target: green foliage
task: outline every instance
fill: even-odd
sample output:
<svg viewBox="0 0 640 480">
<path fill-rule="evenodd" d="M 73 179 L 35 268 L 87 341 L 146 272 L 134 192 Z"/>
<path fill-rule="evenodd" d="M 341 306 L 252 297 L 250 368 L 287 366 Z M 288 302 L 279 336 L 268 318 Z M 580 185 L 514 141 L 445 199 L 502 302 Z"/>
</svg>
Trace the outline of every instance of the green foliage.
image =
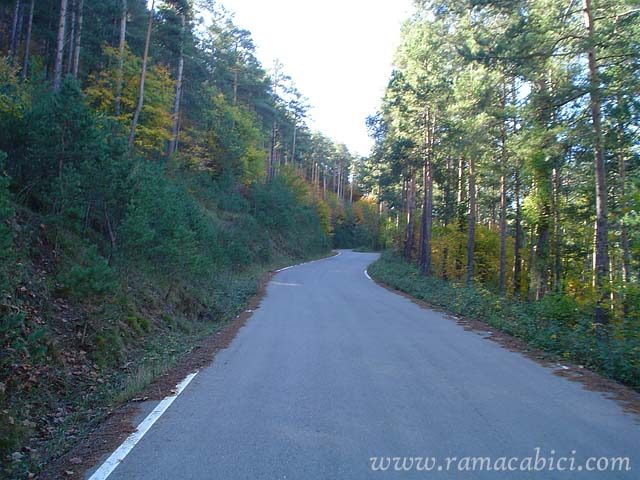
<svg viewBox="0 0 640 480">
<path fill-rule="evenodd" d="M 98 299 L 115 293 L 118 287 L 118 281 L 115 273 L 109 265 L 107 260 L 98 253 L 96 245 L 91 245 L 86 248 L 78 252 L 78 258 L 67 260 L 66 265 L 59 274 L 57 278 L 61 285 L 62 289 L 67 296 L 78 301 L 82 301 Z"/>
<path fill-rule="evenodd" d="M 211 166 L 213 171 L 220 175 L 230 175 L 248 186 L 264 177 L 264 160 L 266 153 L 263 148 L 265 138 L 260 130 L 255 113 L 243 105 L 231 105 L 222 94 L 211 88 L 204 120 L 207 129 L 204 137 L 204 142 L 197 142 L 186 155 L 192 163 L 204 163 Z M 202 152 L 204 158 L 197 154 Z"/>
<path fill-rule="evenodd" d="M 298 257 L 305 252 L 318 253 L 328 248 L 328 239 L 320 222 L 319 211 L 307 185 L 302 178 L 292 171 L 283 170 L 273 181 L 263 185 L 258 184 L 254 186 L 251 195 L 252 208 L 259 223 L 277 235 L 281 240 L 289 254 Z"/>
<path fill-rule="evenodd" d="M 584 365 L 640 390 L 640 329 L 631 323 L 604 325 L 593 324 L 593 312 L 583 310 L 576 301 L 566 296 L 548 295 L 542 301 L 529 304 L 507 299 L 476 285 L 468 285 L 445 281 L 433 276 L 420 276 L 416 267 L 385 252 L 380 259 L 368 268 L 369 275 L 394 288 L 435 306 L 465 317 L 483 321 L 492 326 L 524 340 L 536 348 L 559 355 L 577 363 Z"/>
<path fill-rule="evenodd" d="M 95 335 L 91 342 L 94 348 L 93 357 L 98 365 L 104 368 L 122 361 L 125 356 L 125 342 L 119 330 L 114 326 Z"/>
<path fill-rule="evenodd" d="M 6 157 L 5 153 L 0 151 L 0 298 L 2 298 L 12 284 L 11 275 L 14 265 L 15 256 L 14 249 L 14 241 L 15 233 L 11 223 L 15 214 L 9 190 L 10 178 L 4 174 L 4 161 Z"/>
<path fill-rule="evenodd" d="M 147 318 L 136 315 L 131 315 L 126 317 L 126 321 L 127 325 L 131 328 L 136 335 L 140 336 L 146 333 L 149 333 L 151 326 L 150 322 Z"/>
<path fill-rule="evenodd" d="M 146 163 L 137 165 L 132 181 L 131 197 L 121 225 L 117 230 L 117 236 L 122 239 L 122 248 L 124 259 L 138 264 L 167 279 L 182 280 L 193 279 L 195 275 L 204 274 L 211 268 L 215 268 L 218 233 L 214 225 L 206 219 L 197 203 L 188 193 L 184 185 L 169 181 L 158 167 Z"/>
</svg>

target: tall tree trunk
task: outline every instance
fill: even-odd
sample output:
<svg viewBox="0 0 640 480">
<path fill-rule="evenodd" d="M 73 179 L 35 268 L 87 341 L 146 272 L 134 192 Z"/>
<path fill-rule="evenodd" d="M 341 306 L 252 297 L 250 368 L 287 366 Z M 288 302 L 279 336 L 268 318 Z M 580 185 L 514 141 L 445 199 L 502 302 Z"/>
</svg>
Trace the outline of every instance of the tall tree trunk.
<svg viewBox="0 0 640 480">
<path fill-rule="evenodd" d="M 67 44 L 68 44 L 67 56 L 66 63 L 66 75 L 69 76 L 72 74 L 72 66 L 74 55 L 75 38 L 76 22 L 76 0 L 71 0 L 70 19 L 69 23 L 70 27 Z"/>
<path fill-rule="evenodd" d="M 430 158 L 426 159 L 423 167 L 424 183 L 424 195 L 422 209 L 420 238 L 419 259 L 418 265 L 421 275 L 429 275 L 431 271 L 432 253 L 432 248 L 431 244 L 432 234 L 433 210 L 433 189 L 432 166 Z"/>
<path fill-rule="evenodd" d="M 184 58 L 184 39 L 186 32 L 186 16 L 183 12 L 181 15 L 181 30 L 180 32 L 181 40 L 179 57 L 176 78 L 176 85 L 174 103 L 172 115 L 173 121 L 171 135 L 168 145 L 167 156 L 169 159 L 173 153 L 175 153 L 177 144 L 177 140 L 179 132 L 179 124 L 180 106 L 183 80 Z"/>
<path fill-rule="evenodd" d="M 468 177 L 469 203 L 468 228 L 467 251 L 467 260 L 466 279 L 467 283 L 472 283 L 474 276 L 474 261 L 476 214 L 476 190 L 475 167 L 475 160 L 472 155 L 469 159 L 469 173 Z"/>
<path fill-rule="evenodd" d="M 296 143 L 297 139 L 297 117 L 294 118 L 293 133 L 292 145 L 291 160 L 292 164 L 296 165 L 295 164 Z"/>
<path fill-rule="evenodd" d="M 499 220 L 500 228 L 500 242 L 499 265 L 499 291 L 503 296 L 506 292 L 506 250 L 507 228 L 507 174 L 503 171 L 501 175 L 500 194 L 500 216 Z"/>
<path fill-rule="evenodd" d="M 464 174 L 465 170 L 465 160 L 463 155 L 461 155 L 458 162 L 457 203 L 456 214 L 458 230 L 460 233 L 464 231 L 465 227 L 465 205 L 464 205 L 466 194 Z M 457 278 L 462 278 L 464 250 L 462 243 L 460 241 L 455 259 L 455 269 Z"/>
<path fill-rule="evenodd" d="M 424 157 L 423 172 L 424 194 L 423 199 L 418 264 L 419 270 L 422 275 L 429 275 L 431 271 L 432 253 L 431 241 L 432 237 L 433 207 L 433 183 L 432 160 L 433 130 L 434 120 L 428 108 L 426 108 L 424 116 L 425 123 L 424 142 Z"/>
<path fill-rule="evenodd" d="M 539 300 L 546 295 L 548 287 L 549 275 L 549 242 L 551 223 L 551 206 L 545 201 L 541 208 L 540 217 L 536 228 L 537 238 L 535 245 L 535 256 L 531 271 L 533 291 L 533 299 Z"/>
<path fill-rule="evenodd" d="M 549 86 L 549 72 L 545 72 L 534 83 L 537 99 L 535 125 L 542 133 L 542 141 L 538 148 L 545 156 L 544 161 L 536 162 L 533 169 L 533 183 L 532 187 L 535 191 L 537 217 L 534 230 L 536 237 L 533 247 L 534 257 L 529 269 L 530 283 L 529 300 L 540 300 L 548 291 L 548 286 L 551 267 L 550 262 L 550 243 L 552 223 L 552 215 L 553 179 L 552 168 L 556 161 L 552 148 L 555 139 L 549 131 L 554 124 L 552 92 Z"/>
<path fill-rule="evenodd" d="M 628 317 L 629 306 L 627 300 L 626 290 L 630 279 L 630 268 L 631 260 L 629 240 L 628 227 L 624 217 L 627 212 L 628 204 L 626 193 L 626 160 L 624 152 L 619 147 L 618 154 L 619 184 L 618 194 L 621 211 L 619 223 L 620 223 L 620 244 L 622 251 L 622 271 L 621 269 L 623 291 L 622 298 L 624 317 Z M 624 134 L 624 130 L 621 122 L 619 121 L 617 126 L 618 134 L 621 141 Z M 620 98 L 618 98 L 618 105 L 622 104 Z"/>
<path fill-rule="evenodd" d="M 526 287 L 527 291 L 527 299 L 529 302 L 533 301 L 535 297 L 534 288 L 534 283 L 532 280 L 533 276 L 533 272 L 535 261 L 535 243 L 536 245 L 535 236 L 535 229 L 533 225 L 529 230 L 530 230 L 528 237 L 528 252 L 527 279 L 527 283 Z"/>
<path fill-rule="evenodd" d="M 144 87 L 146 75 L 148 59 L 148 54 L 150 43 L 154 12 L 155 0 L 153 0 L 150 9 L 147 29 L 145 43 L 141 72 L 138 91 L 138 99 L 135 111 L 134 111 L 128 143 L 130 152 L 133 148 L 135 137 L 135 132 L 139 119 L 143 105 L 144 99 Z"/>
<path fill-rule="evenodd" d="M 507 132 L 506 119 L 500 124 L 501 140 L 501 156 L 500 165 L 501 169 L 500 186 L 500 216 L 499 220 L 500 228 L 499 278 L 499 291 L 502 296 L 506 291 L 506 249 L 507 227 L 507 171 L 508 155 L 506 141 Z M 501 106 L 503 111 L 506 109 L 507 98 L 506 86 L 503 81 L 502 104 Z"/>
<path fill-rule="evenodd" d="M 277 128 L 277 123 L 275 117 L 274 117 L 271 134 L 270 142 L 269 161 L 267 177 L 268 181 L 272 181 L 275 177 L 276 171 L 276 152 L 277 144 L 276 146 Z"/>
<path fill-rule="evenodd" d="M 52 46 L 52 39 L 47 35 L 44 42 L 43 54 L 45 63 L 44 73 L 46 79 L 51 79 L 53 76 L 53 70 L 52 63 L 53 59 L 51 54 Z M 47 31 L 52 31 L 54 26 L 55 20 L 56 9 L 52 3 L 49 9 L 50 14 L 46 17 L 47 19 Z"/>
<path fill-rule="evenodd" d="M 233 69 L 233 104 L 235 106 L 237 105 L 238 95 L 238 78 L 239 70 L 237 66 L 234 66 Z"/>
<path fill-rule="evenodd" d="M 405 236 L 404 258 L 409 261 L 413 250 L 414 236 L 414 214 L 416 199 L 416 183 L 415 174 L 412 168 L 410 172 L 409 186 L 407 194 L 407 222 Z"/>
<path fill-rule="evenodd" d="M 34 10 L 35 4 L 35 0 L 31 0 L 29 13 L 27 25 L 27 29 L 25 41 L 23 62 L 22 71 L 22 79 L 25 81 L 28 75 L 30 48 L 32 30 Z"/>
<path fill-rule="evenodd" d="M 77 78 L 79 70 L 79 66 L 81 45 L 81 41 L 83 22 L 83 18 L 84 0 L 78 0 L 77 11 L 77 25 L 76 30 L 73 60 L 72 74 L 74 78 Z"/>
<path fill-rule="evenodd" d="M 119 51 L 116 84 L 115 107 L 115 116 L 119 118 L 121 111 L 121 100 L 123 84 L 124 56 L 126 40 L 127 12 L 127 0 L 121 0 L 121 13 L 119 33 L 119 41 L 118 45 Z"/>
<path fill-rule="evenodd" d="M 607 298 L 608 266 L 608 235 L 606 175 L 603 147 L 603 138 L 601 122 L 600 84 L 596 55 L 596 46 L 595 31 L 590 0 L 583 0 L 583 5 L 585 24 L 587 30 L 588 46 L 587 50 L 589 70 L 590 104 L 592 120 L 595 177 L 596 189 L 596 234 L 595 257 L 596 293 L 598 297 L 596 308 L 596 322 L 603 323 L 608 321 L 607 308 L 603 304 Z"/>
<path fill-rule="evenodd" d="M 554 235 L 554 293 L 561 293 L 562 287 L 562 246 L 560 218 L 560 176 L 559 167 L 555 167 L 553 170 L 553 203 Z"/>
<path fill-rule="evenodd" d="M 516 213 L 515 218 L 515 238 L 514 247 L 513 290 L 515 296 L 520 296 L 521 284 L 522 260 L 521 253 L 523 236 L 522 227 L 521 192 L 521 182 L 519 168 L 516 168 L 515 174 L 514 191 Z"/>
<path fill-rule="evenodd" d="M 323 170 L 323 194 L 322 196 L 323 200 L 326 200 L 327 182 L 327 178 L 326 165 Z"/>
<path fill-rule="evenodd" d="M 67 11 L 68 0 L 60 0 L 60 6 L 58 28 L 57 35 L 56 50 L 54 64 L 53 82 L 52 85 L 54 91 L 59 91 L 61 85 L 63 65 L 64 49 Z"/>
<path fill-rule="evenodd" d="M 631 261 L 629 239 L 628 227 L 623 217 L 620 222 L 620 240 L 622 251 L 622 281 L 625 286 L 627 285 L 630 279 L 630 265 Z M 626 188 L 626 162 L 623 154 L 619 154 L 620 184 L 620 189 L 619 193 L 623 210 L 623 212 L 627 209 Z"/>
<path fill-rule="evenodd" d="M 15 49 L 11 58 L 11 66 L 15 66 L 18 55 L 19 47 L 22 36 L 23 25 L 24 17 L 24 10 L 25 4 L 20 0 L 20 4 L 18 20 L 17 29 Z"/>
<path fill-rule="evenodd" d="M 20 17 L 21 9 L 21 0 L 16 0 L 15 2 L 14 11 L 12 19 L 12 27 L 10 36 L 9 51 L 9 56 L 12 61 L 16 53 L 18 40 L 18 18 Z"/>
</svg>

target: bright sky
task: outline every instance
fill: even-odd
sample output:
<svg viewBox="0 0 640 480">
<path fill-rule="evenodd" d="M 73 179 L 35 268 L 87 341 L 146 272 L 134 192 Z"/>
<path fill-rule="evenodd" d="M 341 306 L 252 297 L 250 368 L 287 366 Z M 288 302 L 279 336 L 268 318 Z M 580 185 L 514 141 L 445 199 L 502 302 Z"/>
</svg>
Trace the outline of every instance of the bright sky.
<svg viewBox="0 0 640 480">
<path fill-rule="evenodd" d="M 412 0 L 406 0 L 221 0 L 226 9 L 235 13 L 235 22 L 237 26 L 251 31 L 259 59 L 265 68 L 270 69 L 276 57 L 284 66 L 284 73 L 291 77 L 296 85 L 312 106 L 308 123 L 312 129 L 318 130 L 339 142 L 345 143 L 351 152 L 365 155 L 369 153 L 372 143 L 367 134 L 365 119 L 377 110 L 391 71 L 392 58 L 399 41 L 401 24 L 410 15 Z"/>
</svg>

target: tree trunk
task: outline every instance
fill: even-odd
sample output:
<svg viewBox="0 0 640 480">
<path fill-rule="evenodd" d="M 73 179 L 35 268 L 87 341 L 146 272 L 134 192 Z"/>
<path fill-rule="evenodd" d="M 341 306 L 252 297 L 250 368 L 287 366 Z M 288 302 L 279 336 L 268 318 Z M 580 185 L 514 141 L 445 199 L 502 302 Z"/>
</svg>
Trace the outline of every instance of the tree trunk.
<svg viewBox="0 0 640 480">
<path fill-rule="evenodd" d="M 127 10 L 127 0 L 121 0 L 121 13 L 119 33 L 119 52 L 116 84 L 115 107 L 115 116 L 119 118 L 121 111 L 121 100 L 123 84 L 124 55 L 126 40 Z"/>
<path fill-rule="evenodd" d="M 322 195 L 323 200 L 326 200 L 327 183 L 326 178 L 326 166 L 323 170 L 323 197 Z"/>
<path fill-rule="evenodd" d="M 83 22 L 83 18 L 84 0 L 78 0 L 77 11 L 77 25 L 76 30 L 74 51 L 73 60 L 72 74 L 74 78 L 77 78 L 79 69 L 80 53 L 81 45 L 81 41 Z"/>
<path fill-rule="evenodd" d="M 54 65 L 53 83 L 52 85 L 55 92 L 59 91 L 62 79 L 63 61 L 64 54 L 65 32 L 66 27 L 67 5 L 68 0 L 60 0 L 59 22 L 58 25 L 56 51 Z"/>
<path fill-rule="evenodd" d="M 296 143 L 297 139 L 297 118 L 294 119 L 293 132 L 292 147 L 291 160 L 292 164 L 296 165 L 295 164 Z"/>
<path fill-rule="evenodd" d="M 521 288 L 521 280 L 522 262 L 521 253 L 523 236 L 522 227 L 522 216 L 520 192 L 521 184 L 519 169 L 516 167 L 515 176 L 514 192 L 516 213 L 515 220 L 515 240 L 514 249 L 513 288 L 515 296 L 519 296 Z"/>
<path fill-rule="evenodd" d="M 608 234 L 607 211 L 606 171 L 604 159 L 599 82 L 599 75 L 596 57 L 595 29 L 593 21 L 591 6 L 591 0 L 583 0 L 584 15 L 588 38 L 588 58 L 589 72 L 590 104 L 592 120 L 595 177 L 596 189 L 596 234 L 595 257 L 596 292 L 598 298 L 596 308 L 596 322 L 601 323 L 607 322 L 607 308 L 602 304 L 607 300 L 608 264 Z"/>
<path fill-rule="evenodd" d="M 554 235 L 554 293 L 561 293 L 562 287 L 562 246 L 560 218 L 560 177 L 559 168 L 555 167 L 553 170 L 553 203 Z"/>
<path fill-rule="evenodd" d="M 71 0 L 70 20 L 69 23 L 70 27 L 68 39 L 68 46 L 66 64 L 66 75 L 69 76 L 72 74 L 72 66 L 74 55 L 75 36 L 76 24 L 76 0 Z"/>
<path fill-rule="evenodd" d="M 135 132 L 144 101 L 144 86 L 145 82 L 148 58 L 148 54 L 150 43 L 154 12 L 155 0 L 153 0 L 150 8 L 148 24 L 146 35 L 143 59 L 138 91 L 138 99 L 135 111 L 134 111 L 128 143 L 129 150 L 132 151 L 135 138 Z"/>
<path fill-rule="evenodd" d="M 179 118 L 183 79 L 184 61 L 184 39 L 186 32 L 186 16 L 183 12 L 181 15 L 181 29 L 180 33 L 181 39 L 180 51 L 176 77 L 176 84 L 174 104 L 172 115 L 173 121 L 171 135 L 168 145 L 167 156 L 169 158 L 176 152 L 177 140 L 179 132 Z"/>
<path fill-rule="evenodd" d="M 507 228 L 507 176 L 505 172 L 502 172 L 501 176 L 500 197 L 500 216 L 499 220 L 500 228 L 500 242 L 499 265 L 499 291 L 502 296 L 506 293 L 506 250 Z"/>
<path fill-rule="evenodd" d="M 628 227 L 623 217 L 620 223 L 620 240 L 622 251 L 622 281 L 625 286 L 627 285 L 630 279 L 630 268 L 631 258 L 630 251 Z M 624 157 L 621 153 L 619 156 L 620 182 L 620 195 L 623 212 L 627 209 L 626 188 L 626 163 Z"/>
<path fill-rule="evenodd" d="M 501 140 L 501 156 L 500 165 L 501 169 L 500 186 L 500 216 L 499 220 L 500 228 L 499 278 L 499 291 L 502 296 L 506 291 L 506 249 L 507 227 L 507 169 L 508 155 L 506 141 L 507 132 L 506 119 L 500 124 Z M 507 96 L 506 87 L 503 82 L 502 108 L 504 112 L 506 108 L 506 98 Z"/>
<path fill-rule="evenodd" d="M 535 246 L 535 256 L 531 271 L 533 291 L 533 299 L 539 300 L 546 295 L 547 291 L 549 276 L 549 247 L 551 208 L 549 204 L 545 201 L 540 214 L 536 231 L 537 235 L 537 240 Z"/>
<path fill-rule="evenodd" d="M 467 260 L 466 279 L 467 283 L 472 283 L 474 275 L 474 260 L 475 238 L 476 208 L 476 194 L 475 171 L 475 160 L 472 155 L 469 160 L 469 174 L 468 178 L 469 200 L 468 235 L 467 244 Z"/>
<path fill-rule="evenodd" d="M 9 52 L 9 56 L 12 61 L 16 53 L 18 40 L 18 19 L 20 15 L 21 7 L 21 0 L 16 0 L 14 10 L 12 21 L 12 27 L 10 37 Z"/>
<path fill-rule="evenodd" d="M 433 207 L 433 180 L 432 163 L 433 127 L 434 121 L 430 111 L 426 108 L 424 116 L 425 120 L 423 177 L 424 187 L 424 191 L 422 211 L 418 264 L 419 270 L 422 275 L 429 275 L 431 271 L 432 251 L 431 241 L 432 237 Z"/>
<path fill-rule="evenodd" d="M 33 21 L 34 10 L 35 4 L 35 0 L 31 0 L 29 13 L 27 25 L 27 29 L 25 41 L 23 62 L 22 71 L 22 79 L 25 81 L 28 75 L 29 59 L 31 38 Z"/>
<path fill-rule="evenodd" d="M 463 233 L 465 226 L 465 214 L 464 203 L 466 194 L 464 177 L 465 165 L 465 160 L 463 155 L 461 155 L 458 162 L 457 203 L 456 213 L 458 232 Z M 462 278 L 464 250 L 462 242 L 459 242 L 455 258 L 455 270 L 457 278 Z"/>
<path fill-rule="evenodd" d="M 623 310 L 625 319 L 628 317 L 629 307 L 627 300 L 627 288 L 630 278 L 630 270 L 631 260 L 628 229 L 624 216 L 627 212 L 628 206 L 628 202 L 626 194 L 626 161 L 624 152 L 619 148 L 618 155 L 619 183 L 619 188 L 618 193 L 621 212 L 620 213 L 620 244 L 622 251 L 622 264 L 621 277 L 623 290 L 622 297 Z M 618 135 L 621 140 L 624 133 L 623 126 L 619 120 L 617 127 Z M 618 98 L 618 105 L 622 104 L 620 98 Z"/>
<path fill-rule="evenodd" d="M 431 243 L 432 235 L 433 209 L 433 189 L 432 166 L 430 158 L 425 160 L 423 168 L 424 182 L 424 194 L 422 210 L 419 257 L 418 267 L 421 275 L 429 275 L 431 271 L 432 251 Z"/>
<path fill-rule="evenodd" d="M 529 300 L 540 300 L 547 293 L 551 267 L 550 262 L 550 243 L 552 223 L 553 172 L 552 167 L 556 160 L 552 148 L 555 138 L 548 132 L 554 124 L 552 92 L 549 86 L 549 72 L 544 72 L 534 83 L 538 101 L 536 107 L 535 125 L 542 133 L 541 143 L 538 147 L 545 157 L 543 161 L 536 162 L 532 170 L 533 175 L 532 186 L 536 193 L 535 198 L 536 211 L 537 215 L 535 226 L 532 230 L 536 237 L 533 247 L 534 257 L 529 269 L 530 281 Z"/>
<path fill-rule="evenodd" d="M 271 136 L 270 143 L 269 160 L 268 171 L 267 177 L 268 181 L 272 181 L 275 177 L 276 169 L 276 144 L 277 128 L 277 124 L 275 118 L 274 118 L 272 126 Z"/>
<path fill-rule="evenodd" d="M 234 66 L 233 71 L 234 76 L 233 79 L 233 105 L 235 106 L 237 105 L 238 85 L 238 77 L 239 71 L 237 66 Z"/>
<path fill-rule="evenodd" d="M 415 175 L 412 169 L 410 173 L 409 186 L 407 194 L 407 222 L 405 236 L 404 258 L 408 261 L 410 261 L 413 249 L 414 235 L 414 214 L 416 199 L 416 184 Z"/>
</svg>

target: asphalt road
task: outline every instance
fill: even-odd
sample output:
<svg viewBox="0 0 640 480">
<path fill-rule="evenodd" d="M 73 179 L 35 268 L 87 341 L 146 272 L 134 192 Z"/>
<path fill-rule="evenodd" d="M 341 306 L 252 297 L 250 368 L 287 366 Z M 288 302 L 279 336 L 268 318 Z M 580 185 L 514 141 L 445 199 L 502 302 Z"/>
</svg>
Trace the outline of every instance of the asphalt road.
<svg viewBox="0 0 640 480">
<path fill-rule="evenodd" d="M 264 301 L 227 350 L 221 351 L 209 367 L 201 371 L 110 476 L 109 480 L 161 479 L 396 479 L 423 478 L 578 479 L 583 478 L 622 479 L 640 478 L 640 425 L 637 417 L 623 412 L 616 402 L 553 374 L 552 370 L 465 329 L 441 314 L 423 308 L 374 284 L 363 271 L 377 256 L 344 251 L 336 257 L 288 269 L 274 276 Z M 494 467 L 517 467 L 530 456 L 535 463 L 536 447 L 543 458 L 569 456 L 562 466 L 577 468 L 573 472 L 545 471 L 494 472 L 470 471 L 472 460 L 464 457 L 489 457 Z M 631 471 L 615 472 L 576 471 L 590 457 L 629 457 Z M 371 471 L 371 457 L 414 457 L 414 466 L 408 471 L 398 472 L 393 460 L 387 471 Z M 422 458 L 435 457 L 442 470 L 417 471 Z M 517 462 L 501 463 L 500 457 L 518 457 Z M 458 457 L 452 461 L 446 469 L 446 457 Z"/>
</svg>

